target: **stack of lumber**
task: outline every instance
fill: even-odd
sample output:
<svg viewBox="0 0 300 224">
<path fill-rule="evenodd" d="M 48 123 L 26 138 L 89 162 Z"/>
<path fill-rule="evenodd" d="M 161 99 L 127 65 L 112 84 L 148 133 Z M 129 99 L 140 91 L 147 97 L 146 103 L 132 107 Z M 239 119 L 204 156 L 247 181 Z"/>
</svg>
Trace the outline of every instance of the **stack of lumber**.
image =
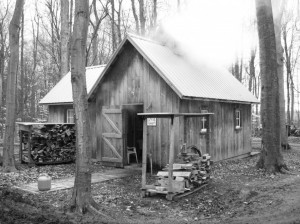
<svg viewBox="0 0 300 224">
<path fill-rule="evenodd" d="M 76 142 L 75 129 L 74 125 L 62 124 L 57 124 L 55 125 L 45 125 L 41 127 L 37 128 L 37 127 L 33 128 L 31 135 L 31 144 L 30 142 L 31 147 L 30 152 L 31 150 L 31 157 L 34 163 L 46 164 L 57 163 L 69 162 L 75 160 L 75 156 L 76 148 L 75 146 Z M 28 142 L 28 133 L 24 132 L 22 136 L 24 140 Z"/>
</svg>

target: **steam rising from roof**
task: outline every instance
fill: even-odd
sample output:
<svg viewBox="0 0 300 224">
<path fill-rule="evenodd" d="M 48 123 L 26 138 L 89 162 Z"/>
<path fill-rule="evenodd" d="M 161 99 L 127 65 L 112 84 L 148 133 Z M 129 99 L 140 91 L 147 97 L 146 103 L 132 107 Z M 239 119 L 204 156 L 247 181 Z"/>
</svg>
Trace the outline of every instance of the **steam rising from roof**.
<svg viewBox="0 0 300 224">
<path fill-rule="evenodd" d="M 249 23 L 250 19 L 255 15 L 254 1 L 248 0 L 201 0 L 191 1 L 187 2 L 183 9 L 177 14 L 162 21 L 161 26 L 155 38 L 157 38 L 164 44 L 173 49 L 175 53 L 185 55 L 198 60 L 220 65 L 225 66 L 230 64 L 234 61 L 237 54 L 242 54 L 246 47 L 247 55 L 251 49 L 251 42 L 248 37 L 249 30 L 245 30 L 245 23 Z"/>
</svg>

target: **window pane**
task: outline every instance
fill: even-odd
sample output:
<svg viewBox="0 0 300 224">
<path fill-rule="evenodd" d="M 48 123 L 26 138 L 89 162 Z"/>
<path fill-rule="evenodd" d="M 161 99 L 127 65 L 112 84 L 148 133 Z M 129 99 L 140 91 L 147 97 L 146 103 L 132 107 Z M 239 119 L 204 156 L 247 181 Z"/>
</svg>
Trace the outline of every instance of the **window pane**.
<svg viewBox="0 0 300 224">
<path fill-rule="evenodd" d="M 67 123 L 74 123 L 74 109 L 68 109 L 67 112 Z"/>
</svg>

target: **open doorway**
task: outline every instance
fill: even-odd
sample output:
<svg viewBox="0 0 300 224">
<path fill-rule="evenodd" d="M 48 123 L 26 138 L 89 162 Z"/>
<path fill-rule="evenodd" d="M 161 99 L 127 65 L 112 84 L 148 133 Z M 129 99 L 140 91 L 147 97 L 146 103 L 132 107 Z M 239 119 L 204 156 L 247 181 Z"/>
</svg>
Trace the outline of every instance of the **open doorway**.
<svg viewBox="0 0 300 224">
<path fill-rule="evenodd" d="M 136 113 L 142 113 L 143 111 L 143 105 L 141 104 L 134 104 L 130 105 L 123 105 L 123 109 L 125 118 L 125 125 L 124 129 L 125 133 L 125 146 L 124 144 L 125 150 L 125 164 L 129 165 L 132 164 L 141 163 L 142 159 L 142 152 L 143 130 L 143 121 L 141 117 L 136 115 L 138 114 Z M 128 151 L 127 152 L 127 147 L 131 147 L 135 147 L 136 151 L 136 156 L 135 153 L 129 153 L 132 152 L 132 148 Z"/>
</svg>

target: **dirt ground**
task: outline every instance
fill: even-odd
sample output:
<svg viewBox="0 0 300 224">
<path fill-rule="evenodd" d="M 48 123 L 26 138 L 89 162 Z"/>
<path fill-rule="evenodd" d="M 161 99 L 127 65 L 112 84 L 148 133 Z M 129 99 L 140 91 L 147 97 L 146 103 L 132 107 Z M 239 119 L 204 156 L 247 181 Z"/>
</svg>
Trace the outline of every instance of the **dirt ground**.
<svg viewBox="0 0 300 224">
<path fill-rule="evenodd" d="M 141 175 L 137 175 L 127 178 L 116 179 L 91 185 L 94 199 L 101 205 L 101 211 L 110 217 L 110 220 L 88 215 L 82 217 L 68 212 L 67 207 L 73 190 L 66 190 L 36 194 L 27 193 L 11 188 L 12 185 L 35 181 L 39 172 L 46 172 L 51 174 L 53 178 L 60 178 L 64 176 L 74 175 L 74 164 L 37 167 L 29 168 L 25 165 L 19 166 L 19 173 L 11 174 L 0 174 L 0 223 L 97 223 L 300 223 L 300 145 L 292 144 L 292 149 L 283 152 L 286 163 L 294 175 L 288 174 L 281 174 L 273 175 L 267 174 L 262 170 L 257 170 L 255 166 L 258 156 L 219 162 L 214 164 L 212 174 L 213 178 L 208 185 L 198 192 L 174 202 L 167 201 L 163 196 L 155 196 L 144 198 L 140 197 Z M 106 168 L 94 164 L 94 172 L 104 172 Z M 290 138 L 290 143 L 300 143 L 299 138 Z M 154 177 L 148 177 L 149 182 L 154 181 Z M 253 145 L 256 149 L 259 144 Z"/>
</svg>

